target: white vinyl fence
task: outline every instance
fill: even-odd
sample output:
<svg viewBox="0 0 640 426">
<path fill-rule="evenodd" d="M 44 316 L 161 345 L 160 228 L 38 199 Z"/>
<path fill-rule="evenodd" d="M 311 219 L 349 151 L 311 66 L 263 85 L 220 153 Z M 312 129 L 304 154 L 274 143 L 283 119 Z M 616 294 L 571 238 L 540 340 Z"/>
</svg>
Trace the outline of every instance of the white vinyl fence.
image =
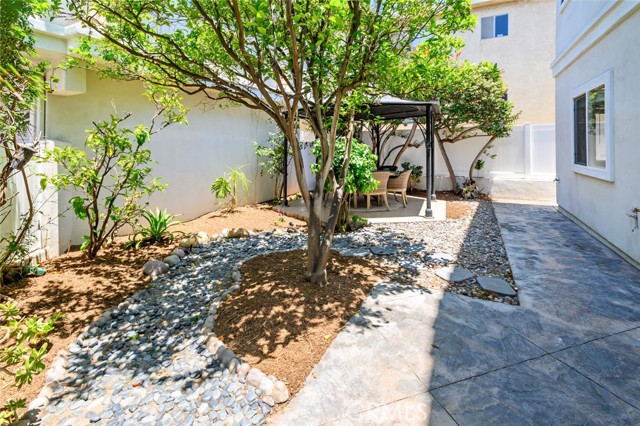
<svg viewBox="0 0 640 426">
<path fill-rule="evenodd" d="M 512 181 L 519 182 L 521 187 L 526 188 L 529 182 L 543 182 L 542 186 L 544 194 L 535 195 L 536 198 L 555 199 L 555 186 L 553 182 L 555 175 L 555 124 L 532 124 L 526 123 L 514 127 L 509 137 L 496 140 L 490 152 L 495 158 L 484 156 L 480 157 L 485 161 L 485 167 L 479 174 L 485 192 L 490 192 L 496 181 Z M 459 183 L 464 181 L 468 176 L 471 163 L 488 138 L 476 138 L 444 145 Z M 447 169 L 438 147 L 436 147 L 435 166 L 435 178 L 436 190 L 452 190 Z M 425 162 L 425 150 L 424 145 L 419 148 L 411 148 L 406 151 L 398 165 L 405 161 L 424 166 Z M 388 145 L 388 150 L 397 144 L 403 143 L 404 139 L 400 136 L 394 136 Z M 423 189 L 425 184 L 423 179 L 419 186 Z M 368 144 L 370 140 L 365 134 L 364 139 Z M 474 170 L 474 177 L 478 177 L 478 172 Z M 388 164 L 396 157 L 392 155 Z M 523 189 L 523 193 L 529 190 Z"/>
</svg>

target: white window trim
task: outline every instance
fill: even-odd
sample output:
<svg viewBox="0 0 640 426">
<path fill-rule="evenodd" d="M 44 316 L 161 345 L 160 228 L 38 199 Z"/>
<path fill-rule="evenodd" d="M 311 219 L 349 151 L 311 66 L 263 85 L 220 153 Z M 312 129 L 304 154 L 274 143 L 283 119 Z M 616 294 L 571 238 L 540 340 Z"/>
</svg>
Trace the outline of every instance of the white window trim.
<svg viewBox="0 0 640 426">
<path fill-rule="evenodd" d="M 571 157 L 572 171 L 574 172 L 610 182 L 614 182 L 614 125 L 613 121 L 614 117 L 613 104 L 613 70 L 610 69 L 577 88 L 572 91 L 569 108 L 570 108 L 571 148 Z M 605 134 L 607 146 L 607 154 L 606 165 L 605 169 L 575 164 L 575 131 L 574 102 L 575 98 L 602 85 L 605 85 L 605 106 L 606 110 L 605 127 Z"/>
</svg>

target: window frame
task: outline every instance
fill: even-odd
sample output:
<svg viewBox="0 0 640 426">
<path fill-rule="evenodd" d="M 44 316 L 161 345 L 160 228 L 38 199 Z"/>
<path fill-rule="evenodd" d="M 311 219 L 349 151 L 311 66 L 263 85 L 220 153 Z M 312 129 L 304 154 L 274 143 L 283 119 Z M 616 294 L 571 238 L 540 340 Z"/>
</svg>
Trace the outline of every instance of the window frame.
<svg viewBox="0 0 640 426">
<path fill-rule="evenodd" d="M 613 102 L 613 70 L 608 70 L 603 73 L 574 89 L 571 93 L 571 98 L 569 104 L 571 137 L 570 139 L 572 172 L 611 182 L 614 182 L 614 125 L 613 121 L 614 117 Z M 606 152 L 606 165 L 604 168 L 589 166 L 589 143 L 587 138 L 585 147 L 587 156 L 586 159 L 586 165 L 576 164 L 576 119 L 574 106 L 576 99 L 584 95 L 588 100 L 588 92 L 604 85 L 605 97 L 605 130 Z M 588 102 L 585 108 L 585 113 L 587 117 L 589 113 Z"/>
<path fill-rule="evenodd" d="M 486 40 L 503 38 L 509 36 L 509 13 L 501 13 L 499 14 L 480 17 L 480 30 L 481 40 Z M 506 30 L 506 34 L 502 35 L 496 35 L 497 27 L 496 22 L 497 18 L 502 16 L 506 16 L 507 22 Z M 483 37 L 483 23 L 482 25 L 483 20 L 487 19 L 491 17 L 492 25 L 492 37 Z"/>
</svg>

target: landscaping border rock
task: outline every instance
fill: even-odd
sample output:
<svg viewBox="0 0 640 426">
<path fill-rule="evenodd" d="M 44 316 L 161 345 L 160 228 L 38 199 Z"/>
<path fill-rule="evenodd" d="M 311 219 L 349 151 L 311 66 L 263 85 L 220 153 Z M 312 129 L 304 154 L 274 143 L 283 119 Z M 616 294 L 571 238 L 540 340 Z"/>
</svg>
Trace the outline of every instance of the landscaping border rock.
<svg viewBox="0 0 640 426">
<path fill-rule="evenodd" d="M 203 332 L 206 336 L 205 346 L 215 359 L 219 361 L 223 367 L 228 368 L 231 373 L 236 373 L 240 377 L 245 378 L 249 384 L 259 390 L 262 401 L 270 406 L 288 401 L 290 395 L 285 383 L 280 380 L 273 380 L 256 367 L 252 367 L 230 349 L 226 347 L 222 341 L 218 339 L 214 330 L 217 311 L 224 298 L 238 290 L 242 280 L 240 269 L 245 263 L 265 254 L 245 258 L 234 266 L 230 278 L 234 284 L 224 291 L 221 297 L 215 299 L 211 302 L 208 313 L 203 326 Z M 279 252 L 287 252 L 292 250 L 275 250 L 268 254 Z M 226 238 L 239 238 L 229 236 Z"/>
</svg>

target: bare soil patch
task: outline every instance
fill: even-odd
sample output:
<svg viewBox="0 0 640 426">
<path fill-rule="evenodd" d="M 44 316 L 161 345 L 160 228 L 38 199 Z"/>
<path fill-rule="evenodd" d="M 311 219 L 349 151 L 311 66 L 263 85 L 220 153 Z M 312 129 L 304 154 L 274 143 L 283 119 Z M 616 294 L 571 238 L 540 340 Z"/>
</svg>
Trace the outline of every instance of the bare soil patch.
<svg viewBox="0 0 640 426">
<path fill-rule="evenodd" d="M 27 278 L 13 285 L 3 286 L 2 293 L 16 301 L 23 314 L 30 316 L 49 317 L 58 311 L 64 313 L 65 317 L 57 323 L 56 330 L 49 335 L 51 349 L 45 359 L 45 364 L 50 364 L 60 350 L 65 349 L 76 339 L 81 330 L 108 309 L 117 305 L 147 285 L 141 271 L 144 264 L 149 258 L 162 258 L 168 255 L 176 243 L 167 243 L 163 245 L 143 246 L 138 250 L 124 249 L 120 246 L 128 237 L 120 237 L 114 246 L 102 251 L 97 259 L 89 260 L 80 252 L 72 251 L 43 263 L 48 273 L 41 277 Z M 189 233 L 203 230 L 210 234 L 219 233 L 223 228 L 243 227 L 256 231 L 272 230 L 279 227 L 288 227 L 290 222 L 299 228 L 305 226 L 303 222 L 281 216 L 267 205 L 241 207 L 233 213 L 214 212 L 172 228 Z M 0 369 L 0 400 L 25 398 L 28 403 L 36 397 L 43 385 L 46 371 L 35 377 L 32 383 L 19 390 L 13 386 L 13 376 Z M 0 294 L 0 303 L 6 298 Z"/>
<path fill-rule="evenodd" d="M 282 215 L 274 211 L 269 204 L 260 204 L 259 205 L 239 207 L 235 211 L 231 212 L 215 211 L 204 215 L 194 220 L 182 223 L 172 228 L 172 230 L 188 233 L 194 233 L 200 231 L 204 231 L 210 234 L 219 234 L 223 229 L 240 228 L 256 231 L 270 231 L 280 228 L 294 227 L 299 229 L 306 228 L 306 223 L 300 220 Z"/>
<path fill-rule="evenodd" d="M 324 287 L 312 286 L 305 279 L 306 252 L 295 251 L 274 254 L 254 259 L 244 264 L 241 270 L 243 281 L 238 291 L 225 299 L 219 309 L 214 331 L 221 336 L 226 345 L 251 365 L 285 382 L 291 395 L 295 395 L 300 389 L 313 368 L 350 317 L 357 313 L 358 308 L 376 283 L 386 275 L 385 270 L 374 262 L 361 258 L 343 257 L 333 252 L 327 268 L 329 285 Z"/>
</svg>

